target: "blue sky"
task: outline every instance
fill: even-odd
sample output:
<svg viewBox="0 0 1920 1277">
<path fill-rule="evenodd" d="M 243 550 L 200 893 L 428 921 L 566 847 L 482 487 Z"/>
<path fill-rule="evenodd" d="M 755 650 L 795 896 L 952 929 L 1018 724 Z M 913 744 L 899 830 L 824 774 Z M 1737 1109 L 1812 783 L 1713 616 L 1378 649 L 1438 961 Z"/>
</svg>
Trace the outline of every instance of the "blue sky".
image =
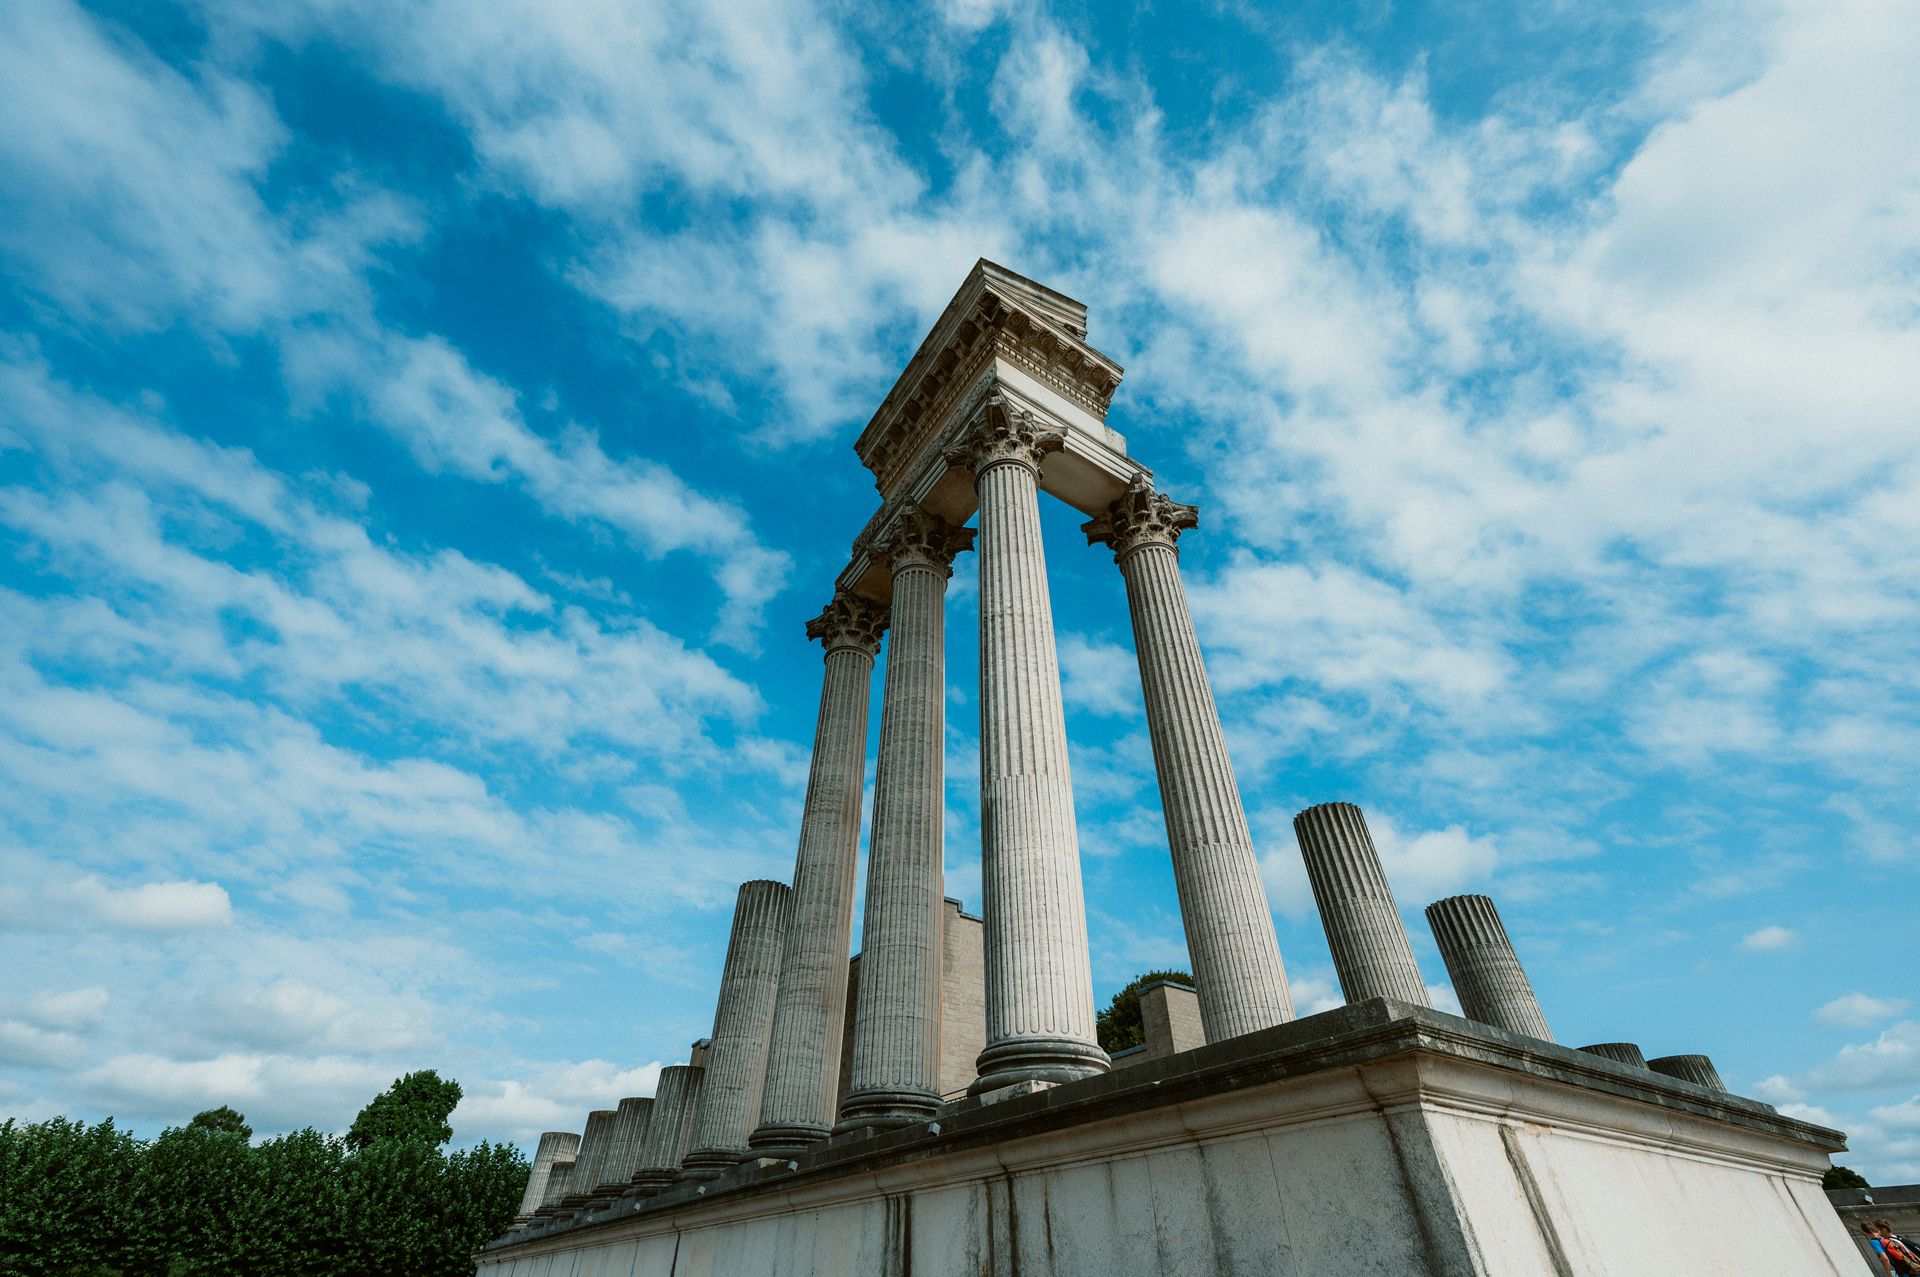
<svg viewBox="0 0 1920 1277">
<path fill-rule="evenodd" d="M 1897 0 L 1838 5 L 1037 7 L 973 0 L 923 6 L 480 3 L 103 6 L 20 0 L 0 8 L 0 1092 L 0 1112 L 121 1117 L 143 1132 L 229 1102 L 264 1130 L 345 1124 L 397 1072 L 432 1065 L 465 1085 L 457 1137 L 525 1139 L 635 1092 L 707 1027 L 735 883 L 790 872 L 820 667 L 802 634 L 877 497 L 849 445 L 973 260 L 987 255 L 1088 303 L 1092 341 L 1128 369 L 1111 420 L 1171 493 L 1203 509 L 1182 559 L 1302 1010 L 1338 998 L 1289 827 L 1299 807 L 1340 798 L 1366 808 L 1430 981 L 1445 982 L 1418 909 L 1463 889 L 1498 898 L 1559 1038 L 1711 1053 L 1736 1089 L 1853 1133 L 1851 1163 L 1879 1182 L 1920 1180 L 1920 310 L 1920 15 Z M 1062 505 L 1045 509 L 1100 998 L 1142 968 L 1185 961 L 1117 572 Z M 972 562 L 962 558 L 950 603 L 949 892 L 979 906 Z"/>
</svg>

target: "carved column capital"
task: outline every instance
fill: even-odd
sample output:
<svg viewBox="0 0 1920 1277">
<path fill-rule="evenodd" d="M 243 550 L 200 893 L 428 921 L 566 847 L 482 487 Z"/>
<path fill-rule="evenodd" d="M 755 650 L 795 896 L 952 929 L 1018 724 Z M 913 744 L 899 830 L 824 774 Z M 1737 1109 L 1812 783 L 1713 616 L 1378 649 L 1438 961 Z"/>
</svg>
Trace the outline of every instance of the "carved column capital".
<svg viewBox="0 0 1920 1277">
<path fill-rule="evenodd" d="M 1198 525 L 1197 507 L 1176 502 L 1154 489 L 1144 477 L 1134 479 L 1126 493 L 1111 504 L 1107 511 L 1081 525 L 1091 544 L 1107 544 L 1113 549 L 1116 562 L 1120 562 L 1135 550 L 1150 543 L 1175 547 L 1182 532 Z"/>
<path fill-rule="evenodd" d="M 828 652 L 845 647 L 855 648 L 871 656 L 875 655 L 888 623 L 888 611 L 885 606 L 867 598 L 843 590 L 838 592 L 820 615 L 806 624 L 807 638 L 821 641 Z"/>
<path fill-rule="evenodd" d="M 1032 414 L 1013 407 L 996 391 L 988 398 L 982 415 L 944 455 L 950 464 L 970 470 L 976 477 L 992 466 L 1009 462 L 1023 465 L 1037 476 L 1046 454 L 1062 449 L 1065 441 L 1063 433 L 1037 423 Z"/>
<path fill-rule="evenodd" d="M 929 566 L 946 577 L 951 577 L 951 566 L 955 555 L 973 548 L 976 532 L 974 528 L 955 525 L 915 504 L 909 504 L 884 535 L 877 539 L 871 550 L 873 558 L 886 564 L 890 573 L 896 574 L 908 566 Z"/>
</svg>

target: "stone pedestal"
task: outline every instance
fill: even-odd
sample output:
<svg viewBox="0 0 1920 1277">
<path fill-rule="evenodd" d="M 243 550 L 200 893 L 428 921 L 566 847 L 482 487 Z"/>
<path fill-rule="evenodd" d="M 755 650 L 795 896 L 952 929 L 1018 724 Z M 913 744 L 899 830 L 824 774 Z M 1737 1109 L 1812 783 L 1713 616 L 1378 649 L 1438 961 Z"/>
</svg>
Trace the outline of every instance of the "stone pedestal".
<svg viewBox="0 0 1920 1277">
<path fill-rule="evenodd" d="M 1140 479 L 1102 515 L 1082 526 L 1091 541 L 1110 545 L 1125 582 L 1153 752 L 1187 942 L 1208 1039 L 1218 1042 L 1292 1019 L 1293 1007 L 1250 833 L 1180 576 L 1176 542 L 1181 532 L 1197 525 L 1195 508 L 1173 502 Z"/>
<path fill-rule="evenodd" d="M 1644 1069 L 1649 1065 L 1639 1046 L 1629 1042 L 1609 1042 L 1592 1044 L 1578 1048 L 1583 1052 L 1611 1060 L 1623 1064 Z"/>
<path fill-rule="evenodd" d="M 1427 993 L 1389 886 L 1360 809 L 1349 803 L 1330 803 L 1308 808 L 1293 819 L 1297 838 L 1345 998 L 1350 1003 L 1382 996 L 1417 1005 L 1429 1005 Z"/>
<path fill-rule="evenodd" d="M 1482 895 L 1465 895 L 1447 898 L 1427 906 L 1426 915 L 1465 1016 L 1495 1027 L 1551 1042 L 1553 1037 L 1492 900 Z"/>
<path fill-rule="evenodd" d="M 780 965 L 765 1083 L 758 1121 L 748 1143 L 758 1155 L 787 1156 L 828 1135 L 833 1113 L 845 1004 L 845 964 L 849 953 L 873 663 L 886 618 L 885 610 L 858 596 L 842 593 L 808 628 L 808 636 L 825 644 L 825 673 L 794 873 L 791 920 Z"/>
<path fill-rule="evenodd" d="M 592 1191 L 596 1200 L 618 1197 L 629 1185 L 632 1177 L 639 1168 L 639 1153 L 654 1101 L 645 1097 L 631 1097 L 620 1100 L 607 1155 L 598 1172 L 599 1183 Z"/>
<path fill-rule="evenodd" d="M 1701 1054 L 1681 1054 L 1646 1060 L 1646 1067 L 1656 1073 L 1704 1086 L 1723 1093 L 1727 1089 L 1710 1058 Z"/>
<path fill-rule="evenodd" d="M 539 1138 L 531 1168 L 528 1183 L 515 1221 L 516 1225 L 522 1225 L 531 1220 L 544 1201 L 553 1166 L 556 1161 L 564 1160 L 570 1164 L 576 1159 L 580 1136 L 571 1132 L 545 1132 Z"/>
<path fill-rule="evenodd" d="M 653 1110 L 641 1143 L 637 1169 L 630 1181 L 632 1194 L 642 1198 L 654 1195 L 676 1182 L 679 1177 L 681 1164 L 690 1146 L 694 1119 L 705 1073 L 704 1064 L 665 1067 L 661 1072 L 656 1088 Z"/>
<path fill-rule="evenodd" d="M 929 1119 L 940 1105 L 939 1072 L 942 960 L 945 701 L 944 597 L 954 555 L 970 546 L 975 533 L 909 507 L 876 550 L 892 572 L 892 608 L 862 940 L 861 983 L 855 1009 L 850 1091 L 842 1103 L 836 1132 L 892 1126 Z"/>
<path fill-rule="evenodd" d="M 948 459 L 972 471 L 979 504 L 982 864 L 988 993 L 988 1045 L 980 1055 L 976 1094 L 1026 1081 L 1061 1082 L 1104 1071 L 1110 1066 L 1095 1037 L 1087 929 L 1058 666 L 1037 502 L 1037 480 L 1043 457 L 1061 446 L 1061 436 L 1038 428 L 995 396 L 989 400 L 982 424 Z"/>
<path fill-rule="evenodd" d="M 695 1114 L 691 1146 L 681 1164 L 689 1178 L 708 1178 L 752 1156 L 748 1141 L 760 1109 L 780 963 L 789 916 L 791 892 L 785 884 L 760 879 L 741 885 L 723 972 L 705 1078 Z"/>
</svg>

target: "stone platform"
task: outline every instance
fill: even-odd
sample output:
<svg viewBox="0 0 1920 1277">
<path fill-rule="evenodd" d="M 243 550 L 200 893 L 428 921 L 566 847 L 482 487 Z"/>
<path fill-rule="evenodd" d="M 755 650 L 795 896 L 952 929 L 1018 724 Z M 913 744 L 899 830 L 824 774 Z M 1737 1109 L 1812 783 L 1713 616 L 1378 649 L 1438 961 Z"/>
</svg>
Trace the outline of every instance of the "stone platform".
<svg viewBox="0 0 1920 1277">
<path fill-rule="evenodd" d="M 1819 1185 L 1840 1133 L 1783 1117 L 1764 1104 L 1404 1003 L 1376 999 L 1095 1078 L 945 1111 L 934 1124 L 822 1143 L 792 1164 L 745 1165 L 714 1180 L 510 1236 L 477 1255 L 481 1277 L 1198 1277 L 1203 1274 L 1320 1277 L 1379 1273 L 1564 1277 L 1858 1273 L 1861 1260 Z"/>
</svg>

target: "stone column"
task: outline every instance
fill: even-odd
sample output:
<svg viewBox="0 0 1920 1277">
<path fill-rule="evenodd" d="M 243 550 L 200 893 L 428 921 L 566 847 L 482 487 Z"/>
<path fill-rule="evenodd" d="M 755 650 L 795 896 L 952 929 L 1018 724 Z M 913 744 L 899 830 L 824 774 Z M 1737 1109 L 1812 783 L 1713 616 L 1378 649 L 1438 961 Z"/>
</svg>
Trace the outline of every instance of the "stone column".
<svg viewBox="0 0 1920 1277">
<path fill-rule="evenodd" d="M 689 1178 L 710 1179 L 753 1155 L 747 1143 L 760 1108 L 780 962 L 788 922 L 791 892 L 784 883 L 757 879 L 740 887 L 718 1000 L 706 1076 L 696 1110 L 690 1148 L 682 1162 Z"/>
<path fill-rule="evenodd" d="M 849 952 L 874 655 L 887 620 L 885 608 L 844 591 L 807 628 L 807 635 L 825 644 L 825 672 L 793 880 L 791 918 L 780 963 L 763 1097 L 749 1144 L 757 1154 L 788 1157 L 830 1134 L 845 1008 L 845 968 Z"/>
<path fill-rule="evenodd" d="M 1311 807 L 1293 818 L 1296 835 L 1346 1001 L 1351 1004 L 1374 998 L 1390 998 L 1422 1007 L 1431 1005 L 1418 966 L 1361 810 L 1353 804 L 1335 802 Z"/>
<path fill-rule="evenodd" d="M 1480 894 L 1445 898 L 1428 906 L 1425 913 L 1466 1017 L 1503 1030 L 1551 1042 L 1553 1037 L 1492 900 Z"/>
<path fill-rule="evenodd" d="M 1196 508 L 1171 501 L 1138 478 L 1127 493 L 1082 527 L 1091 542 L 1110 545 L 1125 583 L 1154 759 L 1185 932 L 1207 1039 L 1215 1043 L 1293 1019 L 1293 1007 L 1252 840 L 1180 576 L 1176 541 L 1182 532 L 1197 525 Z"/>
<path fill-rule="evenodd" d="M 620 1101 L 607 1156 L 598 1173 L 599 1183 L 592 1191 L 596 1199 L 616 1197 L 625 1190 L 638 1167 L 639 1149 L 649 1122 L 653 1102 L 652 1098 L 630 1097 Z"/>
<path fill-rule="evenodd" d="M 679 1179 L 679 1168 L 689 1148 L 694 1118 L 706 1069 L 700 1065 L 679 1065 L 664 1068 L 659 1076 L 652 1112 L 643 1137 L 638 1158 L 639 1167 L 631 1178 L 632 1190 L 637 1197 L 652 1197 Z"/>
<path fill-rule="evenodd" d="M 1726 1092 L 1727 1088 L 1709 1057 L 1701 1054 L 1683 1054 L 1651 1059 L 1646 1062 L 1646 1067 L 1656 1073 L 1697 1084 L 1719 1092 Z"/>
<path fill-rule="evenodd" d="M 533 1161 L 527 1186 L 514 1223 L 519 1227 L 531 1220 L 544 1201 L 553 1166 L 556 1161 L 564 1160 L 570 1163 L 575 1159 L 579 1144 L 579 1136 L 571 1132 L 545 1132 L 540 1136 Z"/>
<path fill-rule="evenodd" d="M 1111 1064 L 1095 1037 L 1087 927 L 1058 666 L 1037 502 L 1039 469 L 1045 456 L 1064 445 L 1060 433 L 1043 429 L 996 394 L 989 400 L 983 419 L 947 460 L 972 471 L 980 505 L 980 593 L 982 870 L 986 941 L 988 1044 L 979 1057 L 975 1094 L 1027 1081 L 1062 1082 L 1106 1071 Z"/>
<path fill-rule="evenodd" d="M 575 1159 L 562 1157 L 555 1160 L 551 1166 L 541 1204 L 536 1213 L 536 1218 L 552 1218 L 559 1212 L 561 1202 L 568 1196 L 571 1189 L 574 1168 L 576 1164 Z"/>
<path fill-rule="evenodd" d="M 587 1201 L 598 1182 L 599 1171 L 606 1159 L 618 1110 L 596 1110 L 590 1112 L 581 1139 L 568 1193 L 559 1204 L 564 1213 L 575 1213 Z"/>
<path fill-rule="evenodd" d="M 873 553 L 888 566 L 892 582 L 892 616 L 879 747 L 849 1092 L 842 1103 L 836 1132 L 899 1125 L 931 1118 L 941 1103 L 939 1072 L 942 954 L 944 799 L 944 597 L 954 555 L 971 546 L 975 533 L 909 506 Z"/>
<path fill-rule="evenodd" d="M 1582 1052 L 1591 1054 L 1620 1063 L 1644 1069 L 1648 1067 L 1648 1063 L 1641 1050 L 1637 1045 L 1629 1042 L 1609 1042 L 1592 1044 L 1578 1048 Z"/>
</svg>

